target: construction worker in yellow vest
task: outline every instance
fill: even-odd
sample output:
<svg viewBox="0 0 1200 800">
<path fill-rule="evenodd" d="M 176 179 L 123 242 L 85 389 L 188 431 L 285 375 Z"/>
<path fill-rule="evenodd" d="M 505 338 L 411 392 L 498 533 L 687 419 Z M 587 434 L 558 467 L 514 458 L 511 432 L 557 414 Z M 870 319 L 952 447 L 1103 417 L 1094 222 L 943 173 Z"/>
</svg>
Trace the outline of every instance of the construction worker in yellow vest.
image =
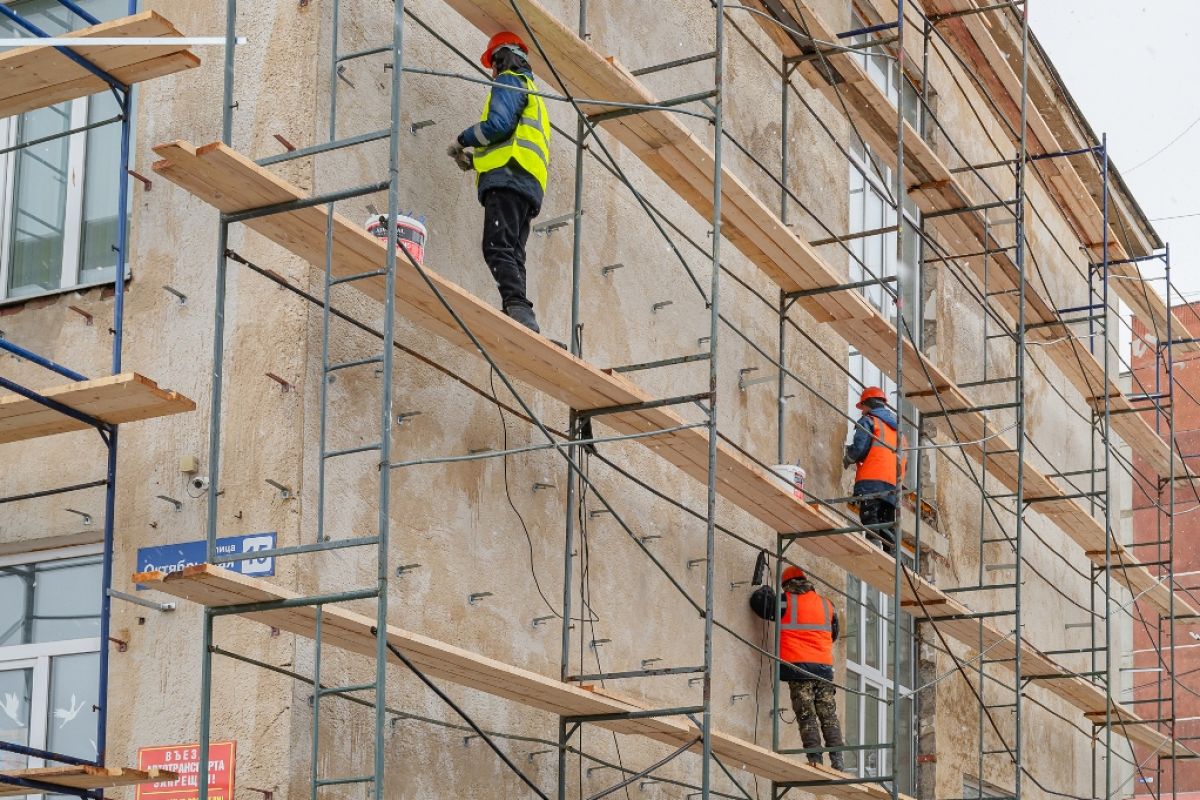
<svg viewBox="0 0 1200 800">
<path fill-rule="evenodd" d="M 505 314 L 533 331 L 541 333 L 527 292 L 526 247 L 532 220 L 539 214 L 547 184 L 550 156 L 549 145 L 551 129 L 545 103 L 537 92 L 528 61 L 528 48 L 517 34 L 505 31 L 493 36 L 480 60 L 492 73 L 494 82 L 479 122 L 460 133 L 447 151 L 463 171 L 476 171 L 478 199 L 484 208 L 483 256 L 497 285 Z"/>
</svg>

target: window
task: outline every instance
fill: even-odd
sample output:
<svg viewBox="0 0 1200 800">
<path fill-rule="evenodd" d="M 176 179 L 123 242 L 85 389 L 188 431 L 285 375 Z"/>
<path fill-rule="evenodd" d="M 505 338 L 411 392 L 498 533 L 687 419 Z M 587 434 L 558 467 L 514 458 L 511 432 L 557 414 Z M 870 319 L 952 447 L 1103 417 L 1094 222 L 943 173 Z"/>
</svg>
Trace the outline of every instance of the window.
<svg viewBox="0 0 1200 800">
<path fill-rule="evenodd" d="M 855 56 L 873 82 L 885 92 L 894 105 L 898 103 L 900 90 L 904 92 L 904 117 L 920 135 L 924 136 L 926 115 L 921 96 L 913 76 L 906 74 L 902 81 L 898 62 L 892 49 L 881 46 L 874 46 L 860 49 Z M 873 38 L 877 39 L 894 32 L 894 29 L 851 37 L 850 42 L 855 45 L 863 44 Z M 851 30 L 858 30 L 869 26 L 855 9 L 851 16 Z"/>
<path fill-rule="evenodd" d="M 901 613 L 901 637 L 900 662 L 894 665 L 890 598 L 849 575 L 847 593 L 849 597 L 845 614 L 844 633 L 847 657 L 845 682 L 848 687 L 863 694 L 846 693 L 846 742 L 851 745 L 870 745 L 890 742 L 891 728 L 891 703 L 899 691 L 901 728 L 897 744 L 895 773 L 901 793 L 913 794 L 915 778 L 915 699 L 906 697 L 914 682 L 915 646 L 914 629 L 911 616 Z M 893 774 L 890 748 L 846 751 L 845 758 L 846 771 L 865 778 Z"/>
<path fill-rule="evenodd" d="M 28 147 L 0 155 L 0 302 L 114 281 L 118 222 L 118 171 L 121 131 L 117 122 L 59 138 L 50 137 L 117 117 L 121 107 L 111 92 L 35 110 L 0 121 L 0 151 L 27 142 L 40 141 Z M 87 23 L 54 0 L 9 0 L 8 6 L 52 36 L 85 27 Z M 82 0 L 80 5 L 101 20 L 121 16 L 128 9 L 125 0 Z M 0 17 L 0 36 L 12 37 L 29 35 L 6 18 Z"/>
<path fill-rule="evenodd" d="M 99 702 L 100 627 L 102 562 L 99 545 L 68 549 L 55 554 L 39 553 L 37 562 L 16 557 L 0 560 L 0 740 L 86 759 L 97 758 L 96 738 Z M 0 750 L 0 770 L 44 766 L 42 760 Z"/>
<path fill-rule="evenodd" d="M 849 280 L 853 282 L 898 276 L 898 283 L 890 286 L 900 291 L 903 325 L 902 334 L 920 346 L 921 316 L 920 266 L 923 249 L 918 230 L 919 210 L 906 198 L 904 210 L 904 253 L 897 266 L 897 231 L 892 231 L 848 240 L 851 253 Z M 869 162 L 869 151 L 856 144 L 851 148 L 849 233 L 857 233 L 895 227 L 896 213 L 888 201 L 892 171 L 880 165 L 884 175 L 878 176 Z M 872 363 L 851 346 L 849 350 L 848 369 L 852 377 L 849 386 L 848 414 L 857 419 L 856 405 L 862 386 L 881 386 L 895 407 L 898 401 L 895 384 L 878 365 Z M 876 284 L 861 288 L 865 297 L 895 325 L 899 324 L 894 303 L 884 285 Z M 909 444 L 918 442 L 914 409 L 905 407 L 902 414 L 902 430 Z"/>
</svg>

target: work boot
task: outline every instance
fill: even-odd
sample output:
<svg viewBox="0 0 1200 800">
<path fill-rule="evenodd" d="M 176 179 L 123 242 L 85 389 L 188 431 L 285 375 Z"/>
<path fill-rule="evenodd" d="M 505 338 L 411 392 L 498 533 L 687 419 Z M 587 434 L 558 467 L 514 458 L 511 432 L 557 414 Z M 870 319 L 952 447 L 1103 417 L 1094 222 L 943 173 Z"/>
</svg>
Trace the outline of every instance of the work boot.
<svg viewBox="0 0 1200 800">
<path fill-rule="evenodd" d="M 540 333 L 540 328 L 538 325 L 534 312 L 531 306 L 520 303 L 512 303 L 505 306 L 503 310 L 505 314 L 527 328 L 536 333 Z"/>
<path fill-rule="evenodd" d="M 835 770 L 841 772 L 845 772 L 843 753 L 830 753 L 830 766 Z"/>
<path fill-rule="evenodd" d="M 809 755 L 807 759 L 809 767 L 818 767 L 823 766 L 823 760 L 821 756 Z"/>
</svg>

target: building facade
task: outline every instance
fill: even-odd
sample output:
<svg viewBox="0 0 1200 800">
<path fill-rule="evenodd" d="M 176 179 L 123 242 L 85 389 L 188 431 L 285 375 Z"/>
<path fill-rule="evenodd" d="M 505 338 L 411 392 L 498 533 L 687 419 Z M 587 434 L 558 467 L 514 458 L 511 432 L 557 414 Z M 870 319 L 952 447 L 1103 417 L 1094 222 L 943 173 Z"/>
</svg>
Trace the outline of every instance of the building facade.
<svg viewBox="0 0 1200 800">
<path fill-rule="evenodd" d="M 151 604 L 114 600 L 109 642 L 99 639 L 102 488 L 27 498 L 49 486 L 86 484 L 104 472 L 101 445 L 85 431 L 0 446 L 0 588 L 11 600 L 0 651 L 3 740 L 94 759 L 98 708 L 107 703 L 107 763 L 137 765 L 139 749 L 197 742 L 202 691 L 212 699 L 212 739 L 236 742 L 237 797 L 308 797 L 312 780 L 357 777 L 374 770 L 372 708 L 313 691 L 313 641 L 244 619 L 217 619 L 212 686 L 202 685 L 203 612 L 130 580 L 156 549 L 204 539 L 214 492 L 218 537 L 273 535 L 281 548 L 373 535 L 378 525 L 379 453 L 332 460 L 321 453 L 369 447 L 379 437 L 379 340 L 360 327 L 322 317 L 325 271 L 243 226 L 232 227 L 223 308 L 221 467 L 210 465 L 219 213 L 154 168 L 158 143 L 218 141 L 222 133 L 223 50 L 206 48 L 199 69 L 141 84 L 136 92 L 130 213 L 124 364 L 197 401 L 197 411 L 121 428 L 112 588 Z M 1029 346 L 1021 372 L 999 255 L 1016 249 L 1012 214 L 997 206 L 964 211 L 985 226 L 983 252 L 942 228 L 906 172 L 900 214 L 894 205 L 895 170 L 838 98 L 805 80 L 803 58 L 785 61 L 775 29 L 731 8 L 723 44 L 724 169 L 822 258 L 928 361 L 967 391 L 996 434 L 975 439 L 956 430 L 954 413 L 924 415 L 905 398 L 911 486 L 933 511 L 905 548 L 914 572 L 967 604 L 979 622 L 1044 651 L 1082 650 L 1107 629 L 1112 694 L 1135 679 L 1118 657 L 1141 648 L 1133 619 L 1096 613 L 1093 561 L 1063 528 L 1061 507 L 1017 506 L 990 468 L 1013 453 L 996 442 L 1024 430 L 1024 458 L 1045 476 L 1095 471 L 1103 458 L 1087 399 L 1047 347 Z M 478 354 L 426 331 L 419 315 L 397 316 L 394 366 L 390 468 L 388 621 L 423 635 L 544 676 L 601 675 L 698 664 L 703 658 L 707 487 L 635 441 L 603 443 L 580 463 L 587 480 L 568 507 L 570 473 L 527 413 L 558 433 L 572 425 L 569 406 L 518 381 L 518 400 Z M 852 776 L 893 779 L 902 793 L 927 798 L 1134 794 L 1134 749 L 1116 732 L 1109 748 L 1080 709 L 1036 679 L 1015 693 L 1014 659 L 965 641 L 815 553 L 802 538 L 789 554 L 812 573 L 843 619 L 835 672 Z M 547 103 L 555 126 L 549 187 L 528 245 L 531 295 L 544 331 L 602 369 L 676 360 L 623 375 L 656 399 L 705 392 L 709 367 L 710 325 L 711 223 L 657 166 L 601 131 L 583 154 L 576 214 L 575 108 L 557 96 Z M 723 246 L 716 411 L 724 440 L 766 465 L 800 463 L 810 495 L 844 511 L 854 481 L 841 462 L 864 384 L 896 394 L 895 365 L 858 347 L 854 320 L 830 324 L 801 301 L 780 322 L 780 286 L 765 273 L 731 213 Z M 94 129 L 0 155 L 3 337 L 89 374 L 103 372 L 111 342 L 113 187 L 97 176 L 119 145 Z M 264 0 L 238 9 L 231 98 L 232 148 L 256 159 L 389 127 L 393 4 L 379 0 Z M 447 2 L 409 2 L 404 31 L 399 208 L 426 220 L 426 267 L 491 305 L 499 301 L 478 250 L 482 215 L 473 182 L 444 155 L 448 143 L 478 119 L 488 90 L 470 66 L 488 37 Z M 989 190 L 1014 195 L 1015 179 L 993 165 L 1016 157 L 995 70 L 956 54 L 950 17 L 944 34 L 909 37 L 903 60 L 887 42 L 846 55 L 888 99 L 909 109 L 907 135 L 919 137 L 984 207 Z M 787 699 L 774 708 L 770 628 L 749 612 L 749 578 L 759 548 L 775 553 L 779 533 L 726 498 L 717 503 L 713 572 L 712 714 L 716 728 L 765 747 L 800 747 Z M 397 664 L 388 674 L 385 797 L 522 797 L 523 783 L 423 684 Z M 714 50 L 716 21 L 708 4 L 614 0 L 588 8 L 586 49 L 637 71 Z M 1079 230 L 1056 194 L 1060 173 L 1030 168 L 1026 233 L 1029 287 L 1059 310 L 1091 303 Z M 547 794 L 559 790 L 556 717 L 488 693 L 446 684 L 446 691 Z M 593 797 L 669 753 L 654 741 L 585 726 L 568 755 L 565 797 Z M 268 167 L 304 192 L 317 194 L 388 179 L 388 137 Z M 374 553 L 347 548 L 276 558 L 268 581 L 309 596 L 370 584 L 379 568 Z M 113 112 L 100 94 L 0 122 L 0 142 L 11 146 L 101 121 Z M 683 674 L 584 680 L 651 708 L 700 703 L 703 682 Z M 804 11 L 865 46 L 869 27 L 896 15 L 884 2 L 810 0 Z M 1061 138 L 1086 129 L 1042 52 L 1030 57 L 1035 107 L 1067 109 L 1047 123 Z M 714 86 L 711 57 L 637 76 L 653 98 L 682 98 Z M 145 2 L 190 35 L 220 35 L 227 4 L 214 0 Z M 651 799 L 695 796 L 700 759 L 688 754 L 631 784 Z M 320 681 L 331 688 L 369 683 L 375 662 L 327 645 L 320 650 Z M 1133 201 L 1114 185 L 1112 206 L 1130 225 L 1130 256 L 1155 251 L 1159 241 Z M 1114 468 L 1104 505 L 1116 541 L 1127 541 L 1130 479 Z M 379 331 L 382 305 L 351 286 L 336 286 L 331 306 Z M 82 25 L 52 0 L 12 0 L 7 6 L 57 32 Z M 770 783 L 730 764 L 712 783 L 725 796 L 770 797 Z M 388 207 L 385 191 L 337 202 L 337 211 L 355 222 Z M 711 108 L 692 100 L 683 129 L 712 151 Z M 36 387 L 46 381 L 34 364 L 3 354 L 0 374 Z M 572 564 L 573 621 L 564 664 L 561 631 L 564 561 Z M 574 29 L 579 3 L 547 0 L 539 5 Z M 1095 672 L 1091 655 L 1054 656 L 1070 671 Z M 111 659 L 106 698 L 96 689 L 100 649 Z M 100 0 L 81 4 L 105 20 L 124 11 Z M 1069 163 L 1095 190 L 1087 156 Z M 350 784 L 337 796 L 372 797 L 367 785 Z M 330 65 L 336 52 L 384 51 Z M 701 423 L 704 409 L 680 407 L 685 423 Z M 1110 606 L 1128 604 L 1130 593 L 1115 583 Z M 901 613 L 901 646 L 892 641 L 892 613 Z M 1021 570 L 1011 536 L 1022 519 Z M 9 752 L 5 768 L 39 765 Z M 1024 388 L 1021 418 L 1012 403 L 1014 385 Z M 227 653 L 274 665 L 265 671 Z M 566 519 L 575 537 L 564 558 Z"/>
</svg>

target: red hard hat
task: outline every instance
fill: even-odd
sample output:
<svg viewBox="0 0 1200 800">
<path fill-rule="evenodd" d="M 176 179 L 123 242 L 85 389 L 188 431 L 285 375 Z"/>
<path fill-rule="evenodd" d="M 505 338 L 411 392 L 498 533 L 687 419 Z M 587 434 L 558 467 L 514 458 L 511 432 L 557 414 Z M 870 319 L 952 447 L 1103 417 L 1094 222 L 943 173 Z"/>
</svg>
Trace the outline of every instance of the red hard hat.
<svg viewBox="0 0 1200 800">
<path fill-rule="evenodd" d="M 887 397 L 885 393 L 880 387 L 875 386 L 871 386 L 865 388 L 861 394 L 860 399 L 856 406 L 858 409 L 863 410 L 868 400 L 880 400 L 886 403 Z"/>
<path fill-rule="evenodd" d="M 509 31 L 503 31 L 494 35 L 489 41 L 487 47 L 479 59 L 486 69 L 492 69 L 492 64 L 493 56 L 498 48 L 508 45 L 519 47 L 527 56 L 529 51 L 527 46 L 517 34 Z"/>
<path fill-rule="evenodd" d="M 806 579 L 806 575 L 803 569 L 797 566 L 790 565 L 782 571 L 781 582 L 785 583 L 790 580 L 797 579 L 802 580 Z"/>
</svg>

